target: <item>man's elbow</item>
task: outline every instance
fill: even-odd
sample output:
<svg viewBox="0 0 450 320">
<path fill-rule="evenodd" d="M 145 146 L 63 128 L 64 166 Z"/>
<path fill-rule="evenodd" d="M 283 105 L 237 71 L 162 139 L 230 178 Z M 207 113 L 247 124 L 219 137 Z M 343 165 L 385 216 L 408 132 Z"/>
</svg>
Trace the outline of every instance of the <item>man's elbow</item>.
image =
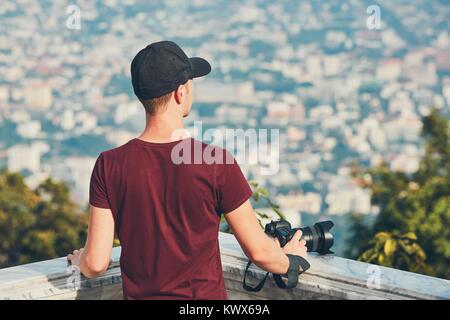
<svg viewBox="0 0 450 320">
<path fill-rule="evenodd" d="M 108 268 L 109 264 L 102 261 L 98 261 L 94 259 L 89 259 L 87 256 L 85 260 L 84 267 L 81 271 L 85 277 L 90 278 L 94 278 L 100 276 L 106 272 Z"/>
<path fill-rule="evenodd" d="M 99 269 L 88 267 L 88 269 L 82 271 L 83 275 L 87 278 L 95 278 L 100 276 L 105 273 L 107 269 Z"/>
</svg>

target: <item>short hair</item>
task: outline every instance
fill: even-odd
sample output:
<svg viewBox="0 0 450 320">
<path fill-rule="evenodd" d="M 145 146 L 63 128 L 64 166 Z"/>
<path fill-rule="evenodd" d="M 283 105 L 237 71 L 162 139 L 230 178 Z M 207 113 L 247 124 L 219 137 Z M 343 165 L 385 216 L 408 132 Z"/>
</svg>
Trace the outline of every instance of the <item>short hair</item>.
<svg viewBox="0 0 450 320">
<path fill-rule="evenodd" d="M 173 92 L 168 93 L 162 96 L 146 100 L 140 100 L 144 107 L 147 113 L 152 116 L 155 115 L 161 110 L 166 107 L 167 107 L 167 104 L 170 100 Z"/>
</svg>

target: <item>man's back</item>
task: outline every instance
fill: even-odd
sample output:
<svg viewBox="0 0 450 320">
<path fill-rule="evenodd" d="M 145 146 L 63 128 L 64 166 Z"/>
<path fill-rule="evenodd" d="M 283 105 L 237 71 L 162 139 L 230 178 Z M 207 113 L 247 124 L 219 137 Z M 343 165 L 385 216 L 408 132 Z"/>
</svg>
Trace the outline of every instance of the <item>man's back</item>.
<svg viewBox="0 0 450 320">
<path fill-rule="evenodd" d="M 207 145 L 191 139 L 165 143 L 153 143 L 137 139 L 133 139 L 123 146 L 102 153 L 98 159 L 92 175 L 90 194 L 90 205 L 101 208 L 110 208 L 114 217 L 116 233 L 122 245 L 121 266 L 125 299 L 179 298 L 194 299 L 227 299 L 222 272 L 218 240 L 218 231 L 221 213 L 229 212 L 237 208 L 251 196 L 251 190 L 235 161 L 229 163 L 194 164 L 194 150 L 204 150 Z M 180 143 L 191 146 L 190 162 L 177 164 L 173 159 L 173 149 Z M 216 147 L 214 152 L 222 152 L 225 163 L 226 152 Z"/>
<path fill-rule="evenodd" d="M 255 264 L 267 271 L 278 274 L 299 272 L 298 258 L 293 255 L 306 258 L 306 241 L 300 240 L 301 230 L 297 232 L 283 248 L 264 233 L 254 213 L 249 199 L 252 192 L 238 165 L 230 154 L 219 148 L 211 147 L 190 138 L 173 142 L 184 128 L 183 119 L 188 116 L 192 107 L 194 92 L 193 79 L 207 75 L 211 70 L 211 66 L 205 59 L 198 57 L 189 58 L 175 42 L 161 41 L 152 44 L 139 51 L 131 63 L 131 75 L 134 92 L 145 108 L 146 114 L 146 127 L 140 136 L 121 147 L 102 153 L 96 163 L 91 178 L 89 227 L 85 247 L 68 255 L 67 259 L 87 277 L 99 276 L 108 269 L 115 229 L 122 246 L 121 267 L 125 299 L 184 299 L 223 299 L 227 297 L 222 273 L 218 241 L 219 214 L 225 214 L 226 220 L 245 253 Z"/>
</svg>

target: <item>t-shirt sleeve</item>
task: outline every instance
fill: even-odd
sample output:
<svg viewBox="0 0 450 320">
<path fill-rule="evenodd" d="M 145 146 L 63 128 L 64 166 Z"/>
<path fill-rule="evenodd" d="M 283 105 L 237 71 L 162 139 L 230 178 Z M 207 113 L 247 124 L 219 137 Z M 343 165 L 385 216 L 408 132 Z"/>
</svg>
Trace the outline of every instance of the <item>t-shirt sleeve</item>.
<svg viewBox="0 0 450 320">
<path fill-rule="evenodd" d="M 253 193 L 244 175 L 235 159 L 229 154 L 228 155 L 232 161 L 227 161 L 223 164 L 217 165 L 216 180 L 216 184 L 218 199 L 218 214 L 226 214 L 236 209 L 252 196 Z"/>
<path fill-rule="evenodd" d="M 90 182 L 89 197 L 89 201 L 91 205 L 97 207 L 102 208 L 109 209 L 110 207 L 107 194 L 105 179 L 105 175 L 104 158 L 103 154 L 100 154 L 94 166 L 91 176 Z"/>
</svg>

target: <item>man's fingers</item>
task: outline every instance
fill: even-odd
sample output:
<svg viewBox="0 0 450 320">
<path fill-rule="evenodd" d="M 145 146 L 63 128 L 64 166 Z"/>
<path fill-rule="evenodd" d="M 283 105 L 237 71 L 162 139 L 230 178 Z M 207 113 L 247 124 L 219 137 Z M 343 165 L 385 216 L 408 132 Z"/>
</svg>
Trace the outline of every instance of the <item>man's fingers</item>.
<svg viewBox="0 0 450 320">
<path fill-rule="evenodd" d="M 300 245 L 305 246 L 306 245 L 306 241 L 302 239 L 301 241 L 300 239 Z"/>
<path fill-rule="evenodd" d="M 294 235 L 292 239 L 292 241 L 300 241 L 300 239 L 302 235 L 302 234 L 301 230 L 297 230 Z"/>
</svg>

